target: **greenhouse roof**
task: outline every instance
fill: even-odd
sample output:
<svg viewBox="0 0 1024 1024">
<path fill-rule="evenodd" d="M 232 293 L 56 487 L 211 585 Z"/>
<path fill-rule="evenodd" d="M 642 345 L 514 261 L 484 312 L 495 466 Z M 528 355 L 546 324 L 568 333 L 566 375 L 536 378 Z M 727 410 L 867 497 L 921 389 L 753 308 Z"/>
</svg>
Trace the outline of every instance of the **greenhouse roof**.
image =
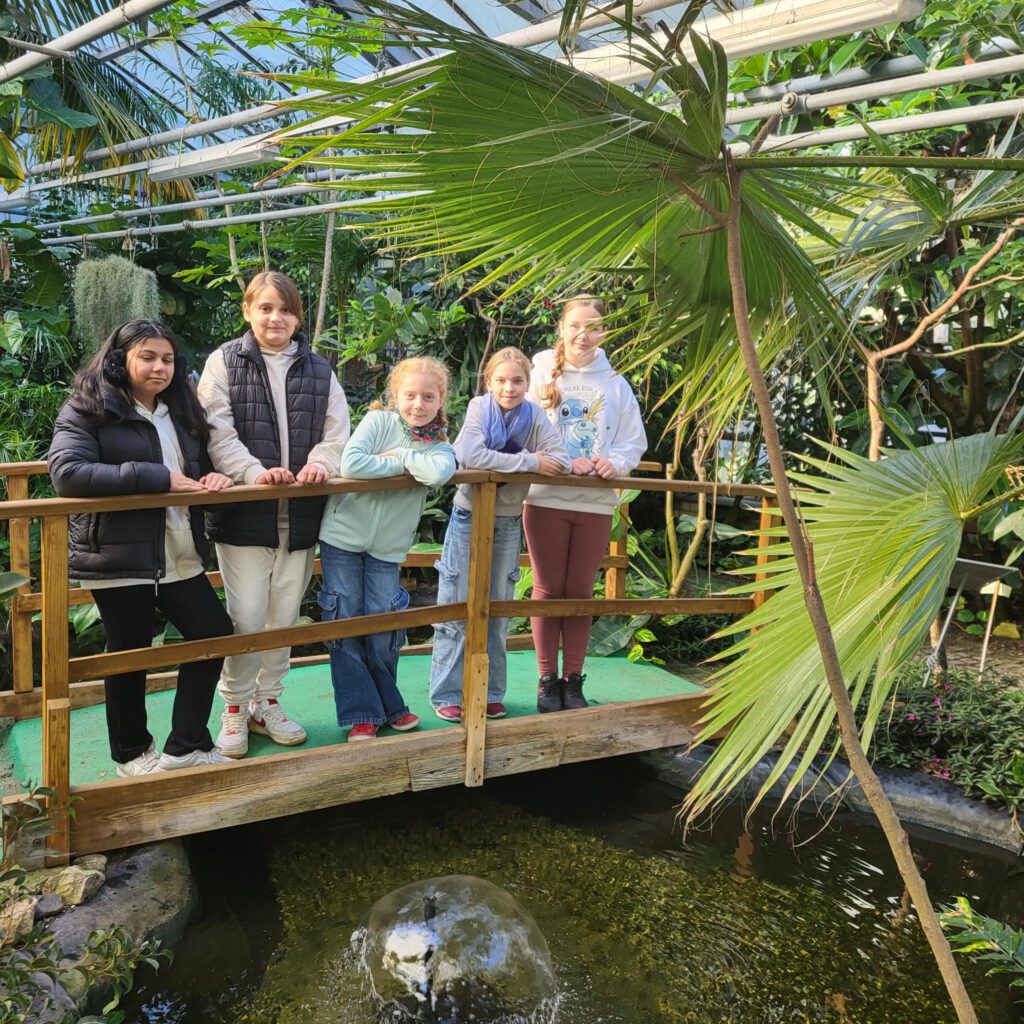
<svg viewBox="0 0 1024 1024">
<path fill-rule="evenodd" d="M 73 161 L 66 152 L 39 155 L 29 164 L 25 183 L 11 195 L 0 192 L 0 210 L 21 211 L 63 195 L 80 213 L 115 185 L 123 195 L 145 204 L 125 217 L 227 204 L 217 194 L 220 177 L 239 168 L 273 162 L 278 152 L 265 138 L 297 115 L 274 104 L 295 93 L 260 74 L 309 69 L 309 50 L 302 43 L 322 7 L 298 6 L 291 0 L 125 0 L 90 31 L 96 15 L 104 15 L 104 0 L 38 0 L 30 17 L 18 21 L 19 36 L 33 43 L 28 52 L 8 45 L 9 62 L 0 68 L 0 84 L 21 73 L 25 64 L 43 65 L 62 52 L 54 67 L 89 86 L 90 76 L 97 76 L 107 89 L 117 84 L 142 101 L 134 115 L 138 133 L 122 131 L 113 147 L 93 143 Z M 627 58 L 621 27 L 598 15 L 587 21 L 568 58 L 556 42 L 562 3 L 537 0 L 497 3 L 486 0 L 419 0 L 418 6 L 450 24 L 528 47 L 619 84 L 642 86 L 650 71 Z M 721 42 L 730 57 L 760 53 L 775 47 L 835 37 L 920 14 L 924 0 L 743 0 L 725 14 L 710 6 L 697 24 Z M 850 67 L 831 77 L 817 77 L 739 96 L 727 120 L 736 124 L 764 118 L 779 110 L 783 94 L 807 93 L 802 109 L 822 109 L 831 104 L 1024 71 L 1024 56 L 998 44 L 991 46 L 983 70 L 969 65 L 927 73 L 919 57 L 910 53 L 865 69 Z M 333 75 L 358 80 L 428 55 L 409 46 L 329 52 Z M 664 0 L 636 0 L 632 13 L 649 29 L 675 24 L 688 5 Z M 852 125 L 809 136 L 775 138 L 767 148 L 793 148 L 865 137 L 863 127 Z M 355 22 L 370 17 L 371 4 L 331 0 L 329 10 Z M 281 200 L 315 190 L 290 178 L 283 196 L 279 182 L 262 194 Z M 68 215 L 66 201 L 62 212 L 34 218 L 55 227 L 81 225 L 90 219 Z M 978 118 L 1024 114 L 1024 101 L 1011 101 L 990 112 L 978 108 Z M 934 119 L 921 127 L 951 124 L 968 113 L 947 110 L 917 116 Z M 916 130 L 917 123 L 873 124 L 880 133 Z M 216 186 L 196 193 L 192 185 Z"/>
</svg>

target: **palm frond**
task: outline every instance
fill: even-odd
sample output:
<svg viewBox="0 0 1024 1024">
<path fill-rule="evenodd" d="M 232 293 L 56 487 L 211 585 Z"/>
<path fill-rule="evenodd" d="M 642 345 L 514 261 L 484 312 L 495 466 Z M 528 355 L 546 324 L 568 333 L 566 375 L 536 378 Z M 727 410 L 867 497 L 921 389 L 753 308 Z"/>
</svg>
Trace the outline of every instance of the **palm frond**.
<svg viewBox="0 0 1024 1024">
<path fill-rule="evenodd" d="M 889 453 L 889 457 L 876 463 L 838 448 L 826 447 L 830 459 L 804 458 L 808 470 L 791 476 L 807 489 L 798 494 L 813 550 L 821 591 L 853 705 L 868 694 L 867 711 L 860 725 L 862 741 L 867 748 L 891 693 L 897 667 L 918 649 L 943 600 L 960 544 L 966 515 L 989 492 L 1005 468 L 1024 452 L 1024 436 L 1014 426 L 1009 433 L 997 435 L 994 431 L 928 447 Z M 824 747 L 836 716 L 790 545 L 778 544 L 779 559 L 761 568 L 767 578 L 737 587 L 735 593 L 777 592 L 757 610 L 722 631 L 739 639 L 721 657 L 734 659 L 714 678 L 709 712 L 700 727 L 698 739 L 729 729 L 685 803 L 689 816 L 712 810 L 730 787 L 748 772 L 795 720 L 782 752 L 757 800 L 796 762 L 798 779 Z M 825 752 L 829 760 L 837 752 L 834 746 Z"/>
<path fill-rule="evenodd" d="M 425 256 L 461 255 L 469 268 L 487 268 L 478 289 L 509 279 L 505 296 L 545 281 L 553 294 L 582 290 L 603 273 L 629 279 L 638 297 L 632 327 L 638 334 L 627 354 L 634 360 L 672 344 L 699 338 L 686 366 L 695 388 L 689 406 L 717 393 L 716 411 L 724 423 L 747 394 L 746 377 L 734 338 L 725 236 L 714 218 L 727 204 L 726 172 L 719 153 L 727 81 L 721 48 L 695 40 L 700 70 L 649 54 L 646 59 L 662 69 L 662 81 L 680 95 L 682 116 L 665 111 L 628 90 L 578 72 L 570 66 L 454 28 L 420 11 L 379 3 L 372 10 L 382 18 L 386 41 L 446 51 L 409 69 L 397 69 L 369 86 L 298 76 L 275 76 L 295 86 L 327 90 L 312 106 L 310 126 L 327 112 L 352 121 L 336 135 L 288 135 L 297 163 L 331 166 L 351 176 L 339 186 L 372 196 L 367 208 L 382 216 L 378 236 L 385 244 Z M 757 325 L 775 325 L 762 342 L 762 356 L 769 370 L 799 328 L 804 345 L 841 330 L 832 299 L 798 238 L 810 234 L 825 236 L 799 202 L 801 173 L 772 168 L 745 173 L 742 233 L 749 302 Z M 828 175 L 806 172 L 822 204 L 840 210 L 820 186 Z"/>
</svg>

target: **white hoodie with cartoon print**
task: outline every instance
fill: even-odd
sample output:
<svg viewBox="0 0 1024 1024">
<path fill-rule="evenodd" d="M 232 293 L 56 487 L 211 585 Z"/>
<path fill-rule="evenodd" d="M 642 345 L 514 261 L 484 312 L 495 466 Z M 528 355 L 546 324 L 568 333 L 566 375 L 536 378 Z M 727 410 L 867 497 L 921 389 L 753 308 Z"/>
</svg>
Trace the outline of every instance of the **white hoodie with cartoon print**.
<svg viewBox="0 0 1024 1024">
<path fill-rule="evenodd" d="M 638 465 L 648 445 L 639 404 L 628 382 L 613 370 L 603 349 L 598 348 L 593 360 L 585 367 L 575 367 L 566 363 L 557 381 L 562 400 L 545 411 L 560 435 L 571 459 L 602 457 L 613 463 L 619 476 L 626 476 Z M 531 505 L 611 515 L 620 500 L 614 489 L 580 488 L 533 484 L 526 500 Z M 549 349 L 534 355 L 528 397 L 539 405 L 538 390 L 550 382 L 555 353 Z"/>
</svg>

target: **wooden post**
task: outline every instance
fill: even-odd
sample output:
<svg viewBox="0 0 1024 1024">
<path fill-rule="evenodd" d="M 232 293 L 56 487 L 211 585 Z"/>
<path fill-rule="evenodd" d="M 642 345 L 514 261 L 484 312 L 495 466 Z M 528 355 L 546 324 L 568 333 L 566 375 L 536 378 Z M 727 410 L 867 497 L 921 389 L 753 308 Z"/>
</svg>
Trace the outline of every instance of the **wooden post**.
<svg viewBox="0 0 1024 1024">
<path fill-rule="evenodd" d="M 621 599 L 626 597 L 626 590 L 627 568 L 613 565 L 606 570 L 605 577 L 605 596 L 609 599 Z M 628 525 L 629 503 L 624 503 L 619 506 L 619 525 L 618 536 L 610 539 L 609 552 L 611 556 L 626 556 L 628 551 Z"/>
<path fill-rule="evenodd" d="M 770 554 L 770 549 L 776 542 L 774 538 L 762 534 L 758 538 L 757 548 L 756 565 L 760 567 L 774 560 L 776 556 Z M 777 516 L 772 514 L 772 509 L 768 498 L 762 496 L 759 523 L 759 530 L 763 531 L 769 529 L 775 524 Z M 760 607 L 774 592 L 766 590 L 755 593 L 753 597 L 755 609 Z M 767 573 L 758 571 L 755 576 L 755 580 L 760 581 L 767 579 Z"/>
<path fill-rule="evenodd" d="M 31 584 L 25 584 L 11 600 L 11 646 L 13 689 L 19 693 L 30 692 L 34 687 L 33 671 L 32 612 L 22 607 L 22 595 L 31 593 Z M 9 530 L 10 552 L 10 569 L 30 577 L 30 520 L 26 518 L 10 519 Z M 7 477 L 8 499 L 12 501 L 28 500 L 29 495 L 28 478 L 25 474 Z"/>
<path fill-rule="evenodd" d="M 42 677 L 43 759 L 42 784 L 52 790 L 51 807 L 54 813 L 55 832 L 49 844 L 53 852 L 52 863 L 66 863 L 69 851 L 68 811 L 70 800 L 70 725 L 68 619 L 68 520 L 66 516 L 53 516 L 42 520 Z"/>
<path fill-rule="evenodd" d="M 497 485 L 492 481 L 473 485 L 473 508 L 468 586 L 462 710 L 462 724 L 466 734 L 466 761 L 465 786 L 472 787 L 483 785 L 488 672 L 487 639 L 489 619 L 494 523 Z"/>
</svg>

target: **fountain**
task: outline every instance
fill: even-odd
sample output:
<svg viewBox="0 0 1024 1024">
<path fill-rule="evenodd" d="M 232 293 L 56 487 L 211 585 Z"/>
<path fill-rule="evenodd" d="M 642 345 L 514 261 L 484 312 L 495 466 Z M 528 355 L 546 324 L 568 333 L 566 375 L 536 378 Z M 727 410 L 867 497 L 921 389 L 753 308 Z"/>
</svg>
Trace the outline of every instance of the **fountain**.
<svg viewBox="0 0 1024 1024">
<path fill-rule="evenodd" d="M 366 928 L 357 931 L 352 940 L 361 947 L 362 962 L 386 1019 L 423 1021 L 438 1024 L 548 1019 L 554 1013 L 555 979 L 547 943 L 532 917 L 507 891 L 483 879 L 467 875 L 451 875 L 420 881 L 392 891 L 372 907 Z"/>
</svg>

